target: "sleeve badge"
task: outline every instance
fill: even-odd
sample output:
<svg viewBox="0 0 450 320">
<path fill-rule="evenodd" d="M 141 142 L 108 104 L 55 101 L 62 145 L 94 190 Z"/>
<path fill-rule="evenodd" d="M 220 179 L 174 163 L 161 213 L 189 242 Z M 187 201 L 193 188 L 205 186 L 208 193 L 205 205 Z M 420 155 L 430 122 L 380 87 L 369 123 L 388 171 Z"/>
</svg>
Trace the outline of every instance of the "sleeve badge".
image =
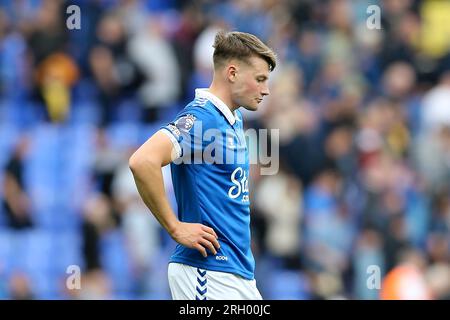
<svg viewBox="0 0 450 320">
<path fill-rule="evenodd" d="M 196 119 L 196 117 L 195 116 L 191 114 L 187 114 L 187 115 L 180 117 L 176 122 L 175 120 L 175 125 L 179 130 L 188 131 L 192 128 Z"/>
</svg>

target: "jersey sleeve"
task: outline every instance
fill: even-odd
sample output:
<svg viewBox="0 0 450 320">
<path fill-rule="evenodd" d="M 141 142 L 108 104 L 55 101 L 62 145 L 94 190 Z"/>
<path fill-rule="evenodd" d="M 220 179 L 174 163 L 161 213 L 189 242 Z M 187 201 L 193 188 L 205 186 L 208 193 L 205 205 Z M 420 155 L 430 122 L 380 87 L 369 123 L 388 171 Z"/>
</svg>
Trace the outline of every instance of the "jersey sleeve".
<svg viewBox="0 0 450 320">
<path fill-rule="evenodd" d="M 160 130 L 170 138 L 176 152 L 177 158 L 183 157 L 190 157 L 190 156 L 203 151 L 204 145 L 204 133 L 209 129 L 214 128 L 216 124 L 216 120 L 213 115 L 206 110 L 200 110 L 194 110 L 183 112 L 176 117 L 175 120 L 160 128 Z"/>
</svg>

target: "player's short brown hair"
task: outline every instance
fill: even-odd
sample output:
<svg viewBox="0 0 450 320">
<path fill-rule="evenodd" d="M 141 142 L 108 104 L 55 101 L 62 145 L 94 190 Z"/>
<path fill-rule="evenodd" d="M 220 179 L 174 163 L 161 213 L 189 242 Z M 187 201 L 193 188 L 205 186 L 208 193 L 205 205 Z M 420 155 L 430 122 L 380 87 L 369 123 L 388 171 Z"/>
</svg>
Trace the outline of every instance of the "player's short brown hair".
<svg viewBox="0 0 450 320">
<path fill-rule="evenodd" d="M 213 47 L 215 48 L 213 58 L 215 68 L 222 65 L 225 62 L 231 59 L 237 59 L 249 63 L 248 59 L 253 56 L 257 56 L 263 59 L 268 63 L 270 71 L 273 71 L 276 65 L 276 56 L 274 52 L 258 38 L 254 35 L 248 33 L 233 31 L 235 32 L 228 32 L 221 30 L 216 34 Z"/>
</svg>

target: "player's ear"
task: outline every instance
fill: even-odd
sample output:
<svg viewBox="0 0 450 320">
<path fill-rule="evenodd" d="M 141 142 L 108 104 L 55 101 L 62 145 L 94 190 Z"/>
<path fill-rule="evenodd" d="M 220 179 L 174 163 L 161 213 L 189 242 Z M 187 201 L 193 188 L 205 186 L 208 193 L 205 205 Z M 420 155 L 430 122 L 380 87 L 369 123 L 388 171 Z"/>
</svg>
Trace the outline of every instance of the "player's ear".
<svg viewBox="0 0 450 320">
<path fill-rule="evenodd" d="M 238 69 L 236 65 L 234 64 L 230 64 L 227 69 L 227 78 L 231 83 L 235 82 L 236 78 L 236 76 Z"/>
</svg>

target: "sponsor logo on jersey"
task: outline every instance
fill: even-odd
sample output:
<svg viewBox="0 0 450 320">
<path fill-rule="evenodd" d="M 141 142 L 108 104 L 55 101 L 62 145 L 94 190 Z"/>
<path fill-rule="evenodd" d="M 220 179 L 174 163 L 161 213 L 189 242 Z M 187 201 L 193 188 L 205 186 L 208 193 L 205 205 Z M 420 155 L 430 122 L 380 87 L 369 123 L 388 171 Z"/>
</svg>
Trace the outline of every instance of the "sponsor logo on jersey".
<svg viewBox="0 0 450 320">
<path fill-rule="evenodd" d="M 232 199 L 235 199 L 242 195 L 243 195 L 242 202 L 247 202 L 249 201 L 248 192 L 249 192 L 248 185 L 248 181 L 247 172 L 240 167 L 237 167 L 233 172 L 230 177 L 233 184 L 230 188 L 228 192 L 228 196 Z"/>
</svg>

